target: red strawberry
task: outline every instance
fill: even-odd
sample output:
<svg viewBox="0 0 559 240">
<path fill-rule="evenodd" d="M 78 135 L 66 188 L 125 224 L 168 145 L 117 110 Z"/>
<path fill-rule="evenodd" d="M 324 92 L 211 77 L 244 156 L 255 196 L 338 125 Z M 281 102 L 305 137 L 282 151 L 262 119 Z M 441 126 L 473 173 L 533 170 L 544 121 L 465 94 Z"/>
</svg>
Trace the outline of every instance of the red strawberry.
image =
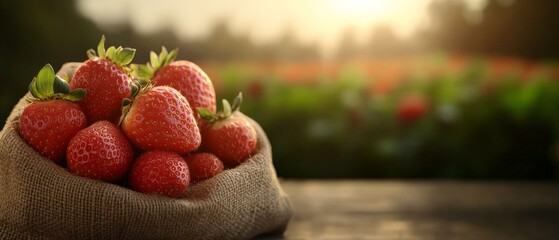
<svg viewBox="0 0 559 240">
<path fill-rule="evenodd" d="M 407 95 L 402 98 L 399 103 L 397 107 L 397 114 L 398 118 L 401 122 L 408 123 L 414 122 L 422 116 L 427 111 L 428 105 L 427 101 L 422 97 L 418 95 Z"/>
<path fill-rule="evenodd" d="M 188 187 L 190 182 L 189 170 L 187 165 L 183 158 L 176 153 L 172 152 L 157 150 L 145 152 L 135 160 L 129 175 L 129 180 L 128 182 L 131 188 L 139 192 L 146 193 L 154 193 L 175 198 L 179 197 L 184 194 Z"/>
<path fill-rule="evenodd" d="M 29 90 L 33 97 L 27 100 L 31 102 L 21 114 L 19 126 L 23 138 L 37 151 L 54 162 L 60 165 L 63 161 L 63 157 L 67 146 L 72 137 L 79 131 L 87 126 L 87 121 L 84 114 L 76 102 L 83 98 L 85 94 L 85 90 L 81 89 L 77 89 L 71 92 L 68 83 L 64 80 L 55 75 L 54 71 L 51 65 L 47 63 L 39 72 L 29 86 Z"/>
<path fill-rule="evenodd" d="M 167 53 L 167 51 L 163 46 L 160 56 L 151 51 L 151 61 L 147 65 L 135 66 L 136 73 L 139 78 L 144 80 L 151 79 L 152 83 L 157 86 L 169 86 L 178 90 L 188 101 L 192 109 L 204 108 L 214 112 L 216 111 L 215 89 L 212 82 L 206 73 L 200 67 L 193 63 L 185 60 L 178 61 L 174 61 L 177 54 L 177 49 Z M 195 114 L 197 119 L 199 115 Z"/>
<path fill-rule="evenodd" d="M 123 178 L 126 174 L 132 163 L 134 155 L 133 149 L 131 144 L 117 127 L 108 121 L 103 120 L 95 123 L 77 133 L 73 139 L 69 143 L 66 154 L 68 167 L 71 172 L 79 176 L 111 182 L 115 182 Z"/>
<path fill-rule="evenodd" d="M 230 166 L 237 166 L 247 158 L 255 151 L 257 143 L 257 136 L 255 130 L 247 119 L 237 115 L 231 115 L 238 110 L 242 101 L 242 94 L 239 94 L 233 103 L 233 107 L 225 100 L 223 100 L 224 110 L 214 115 L 208 110 L 200 109 L 199 112 L 202 117 L 210 122 L 202 128 L 203 149 L 214 154 L 218 157 L 226 164 Z"/>
<path fill-rule="evenodd" d="M 95 56 L 95 51 L 91 49 L 87 52 L 90 59 L 78 68 L 70 84 L 72 89 L 79 88 L 83 88 L 87 90 L 88 94 L 80 104 L 86 115 L 90 123 L 102 120 L 114 120 L 120 113 L 122 99 L 130 96 L 130 86 L 132 82 L 131 78 L 128 73 L 126 65 L 132 61 L 135 53 L 135 49 L 118 47 L 116 48 L 112 46 L 105 50 L 104 45 L 105 39 L 103 35 L 98 47 L 98 52 L 99 56 Z"/>
<path fill-rule="evenodd" d="M 201 136 L 192 111 L 186 99 L 176 90 L 166 86 L 162 86 L 150 88 L 149 86 L 139 90 L 133 85 L 135 98 L 129 105 L 125 105 L 121 126 L 127 137 L 132 141 L 134 145 L 143 150 L 166 150 L 184 154 L 197 149 L 201 143 Z"/>
<path fill-rule="evenodd" d="M 190 176 L 193 182 L 199 182 L 211 178 L 216 175 L 220 173 L 224 170 L 224 166 L 222 162 L 214 155 L 210 153 L 195 153 L 195 154 L 188 156 L 186 160 L 190 172 Z"/>
</svg>

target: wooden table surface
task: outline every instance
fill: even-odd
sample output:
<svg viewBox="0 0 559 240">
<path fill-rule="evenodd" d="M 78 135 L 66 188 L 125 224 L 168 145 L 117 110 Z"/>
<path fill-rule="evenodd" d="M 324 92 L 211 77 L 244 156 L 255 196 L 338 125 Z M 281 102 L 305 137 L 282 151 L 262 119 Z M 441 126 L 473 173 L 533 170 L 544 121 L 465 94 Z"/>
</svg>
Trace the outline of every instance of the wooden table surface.
<svg viewBox="0 0 559 240">
<path fill-rule="evenodd" d="M 559 183 L 493 182 L 443 182 L 332 180 L 328 181 L 306 180 L 299 181 L 284 180 L 281 185 L 290 196 L 294 209 L 294 214 L 283 236 L 262 236 L 263 239 L 404 239 L 559 239 Z"/>
</svg>

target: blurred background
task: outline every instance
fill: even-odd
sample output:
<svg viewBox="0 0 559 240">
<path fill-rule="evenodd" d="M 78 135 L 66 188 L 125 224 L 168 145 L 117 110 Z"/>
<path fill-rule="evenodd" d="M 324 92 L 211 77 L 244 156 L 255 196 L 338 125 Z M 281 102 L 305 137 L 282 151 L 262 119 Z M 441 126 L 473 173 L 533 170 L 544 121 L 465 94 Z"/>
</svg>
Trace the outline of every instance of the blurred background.
<svg viewBox="0 0 559 240">
<path fill-rule="evenodd" d="M 151 50 L 159 52 L 161 46 L 180 49 L 178 58 L 196 62 L 207 72 L 216 87 L 218 98 L 231 99 L 241 90 L 246 98 L 241 110 L 262 124 L 272 142 L 276 169 L 281 178 L 377 178 L 558 180 L 559 176 L 559 32 L 556 19 L 559 8 L 559 0 L 293 0 L 278 1 L 172 0 L 41 0 L 0 1 L 1 32 L 0 45 L 0 114 L 2 127 L 13 106 L 26 93 L 29 82 L 44 64 L 50 63 L 57 69 L 65 62 L 86 60 L 86 49 L 96 47 L 102 33 L 107 36 L 107 44 L 133 47 L 138 49 L 134 63 L 146 63 Z"/>
</svg>

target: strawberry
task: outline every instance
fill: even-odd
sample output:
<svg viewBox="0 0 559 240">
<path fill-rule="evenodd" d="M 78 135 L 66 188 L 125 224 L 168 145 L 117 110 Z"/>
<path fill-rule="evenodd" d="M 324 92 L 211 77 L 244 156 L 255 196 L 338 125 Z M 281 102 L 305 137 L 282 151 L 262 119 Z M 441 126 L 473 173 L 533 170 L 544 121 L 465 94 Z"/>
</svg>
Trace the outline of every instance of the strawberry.
<svg viewBox="0 0 559 240">
<path fill-rule="evenodd" d="M 151 86 L 145 86 L 139 89 L 135 83 L 133 86 L 133 99 L 126 99 L 124 103 L 123 112 L 123 116 L 121 119 L 121 128 L 134 145 L 143 150 L 152 150 L 156 149 L 172 151 L 181 154 L 185 154 L 198 148 L 201 143 L 201 137 L 193 112 L 185 98 L 175 89 L 165 86 L 160 86 L 151 88 Z"/>
<path fill-rule="evenodd" d="M 144 193 L 153 193 L 175 198 L 179 197 L 184 194 L 188 187 L 190 182 L 190 178 L 188 166 L 182 157 L 176 153 L 172 152 L 157 150 L 145 152 L 136 159 L 130 171 L 128 182 L 129 185 L 133 190 Z"/>
<path fill-rule="evenodd" d="M 204 108 L 214 112 L 216 111 L 215 89 L 212 82 L 206 73 L 200 67 L 193 63 L 185 60 L 173 61 L 177 55 L 178 50 L 174 50 L 168 53 L 164 46 L 161 52 L 158 56 L 155 52 L 151 52 L 150 58 L 150 62 L 145 65 L 137 65 L 133 66 L 137 77 L 144 80 L 150 79 L 155 86 L 161 86 L 165 85 L 177 89 L 188 101 L 192 109 Z M 198 114 L 195 114 L 195 117 L 200 120 Z"/>
<path fill-rule="evenodd" d="M 66 81 L 55 75 L 54 71 L 51 65 L 47 64 L 40 70 L 38 74 L 32 81 L 29 87 L 29 90 L 33 97 L 28 100 L 29 104 L 23 111 L 20 117 L 19 127 L 22 135 L 26 142 L 37 151 L 57 164 L 62 165 L 64 153 L 69 142 L 76 133 L 87 126 L 87 121 L 85 115 L 76 102 L 80 100 L 85 96 L 85 89 L 76 89 L 70 92 L 70 87 Z"/>
<path fill-rule="evenodd" d="M 135 49 L 118 47 L 116 48 L 112 46 L 105 50 L 104 46 L 105 38 L 103 35 L 98 46 L 98 56 L 95 55 L 95 51 L 91 49 L 88 52 L 89 59 L 77 69 L 70 84 L 72 89 L 83 88 L 87 90 L 88 94 L 80 103 L 80 105 L 84 111 L 90 123 L 102 120 L 114 120 L 120 113 L 120 109 L 123 98 L 129 97 L 131 92 L 130 87 L 132 81 L 129 75 L 129 69 L 125 66 L 132 61 L 135 53 Z"/>
<path fill-rule="evenodd" d="M 397 116 L 399 120 L 404 123 L 410 123 L 414 122 L 420 118 L 427 110 L 428 106 L 428 102 L 422 97 L 418 95 L 407 95 L 402 98 L 399 102 L 397 108 Z"/>
<path fill-rule="evenodd" d="M 199 109 L 199 113 L 201 117 L 209 122 L 208 124 L 203 126 L 201 131 L 203 142 L 203 150 L 214 154 L 218 157 L 226 164 L 230 166 L 237 166 L 247 158 L 255 151 L 257 143 L 257 138 L 256 131 L 248 120 L 240 115 L 231 114 L 239 110 L 242 100 L 241 92 L 235 99 L 232 108 L 227 100 L 223 100 L 223 111 L 213 115 L 209 110 L 203 109 Z"/>
<path fill-rule="evenodd" d="M 189 168 L 191 178 L 193 183 L 198 182 L 209 179 L 216 175 L 220 173 L 224 170 L 224 166 L 222 162 L 218 158 L 218 157 L 213 154 L 209 153 L 196 153 L 189 156 L 185 159 Z"/>
<path fill-rule="evenodd" d="M 123 178 L 126 174 L 132 163 L 134 156 L 133 147 L 119 129 L 113 124 L 108 121 L 104 120 L 95 123 L 77 133 L 72 139 L 69 144 L 66 153 L 68 168 L 74 174 L 84 177 L 110 182 L 115 182 Z"/>
</svg>

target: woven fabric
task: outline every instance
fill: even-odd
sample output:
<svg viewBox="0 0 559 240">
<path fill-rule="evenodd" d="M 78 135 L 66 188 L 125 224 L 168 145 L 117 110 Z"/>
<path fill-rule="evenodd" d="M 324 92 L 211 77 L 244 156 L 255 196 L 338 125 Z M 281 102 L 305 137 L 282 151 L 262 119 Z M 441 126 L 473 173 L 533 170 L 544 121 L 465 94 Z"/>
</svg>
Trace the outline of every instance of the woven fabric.
<svg viewBox="0 0 559 240">
<path fill-rule="evenodd" d="M 19 134 L 18 123 L 19 117 L 26 104 L 24 96 L 15 107 L 0 134 L 0 239 L 246 239 L 265 233 L 284 231 L 292 213 L 291 206 L 286 195 L 280 187 L 272 161 L 271 146 L 262 128 L 255 122 L 251 120 L 257 132 L 258 138 L 257 152 L 238 167 L 229 169 L 206 181 L 190 186 L 185 195 L 179 199 L 139 193 L 121 186 L 76 176 L 37 153 L 28 145 Z M 65 64 L 59 74 L 65 73 L 71 76 L 78 63 Z"/>
</svg>

